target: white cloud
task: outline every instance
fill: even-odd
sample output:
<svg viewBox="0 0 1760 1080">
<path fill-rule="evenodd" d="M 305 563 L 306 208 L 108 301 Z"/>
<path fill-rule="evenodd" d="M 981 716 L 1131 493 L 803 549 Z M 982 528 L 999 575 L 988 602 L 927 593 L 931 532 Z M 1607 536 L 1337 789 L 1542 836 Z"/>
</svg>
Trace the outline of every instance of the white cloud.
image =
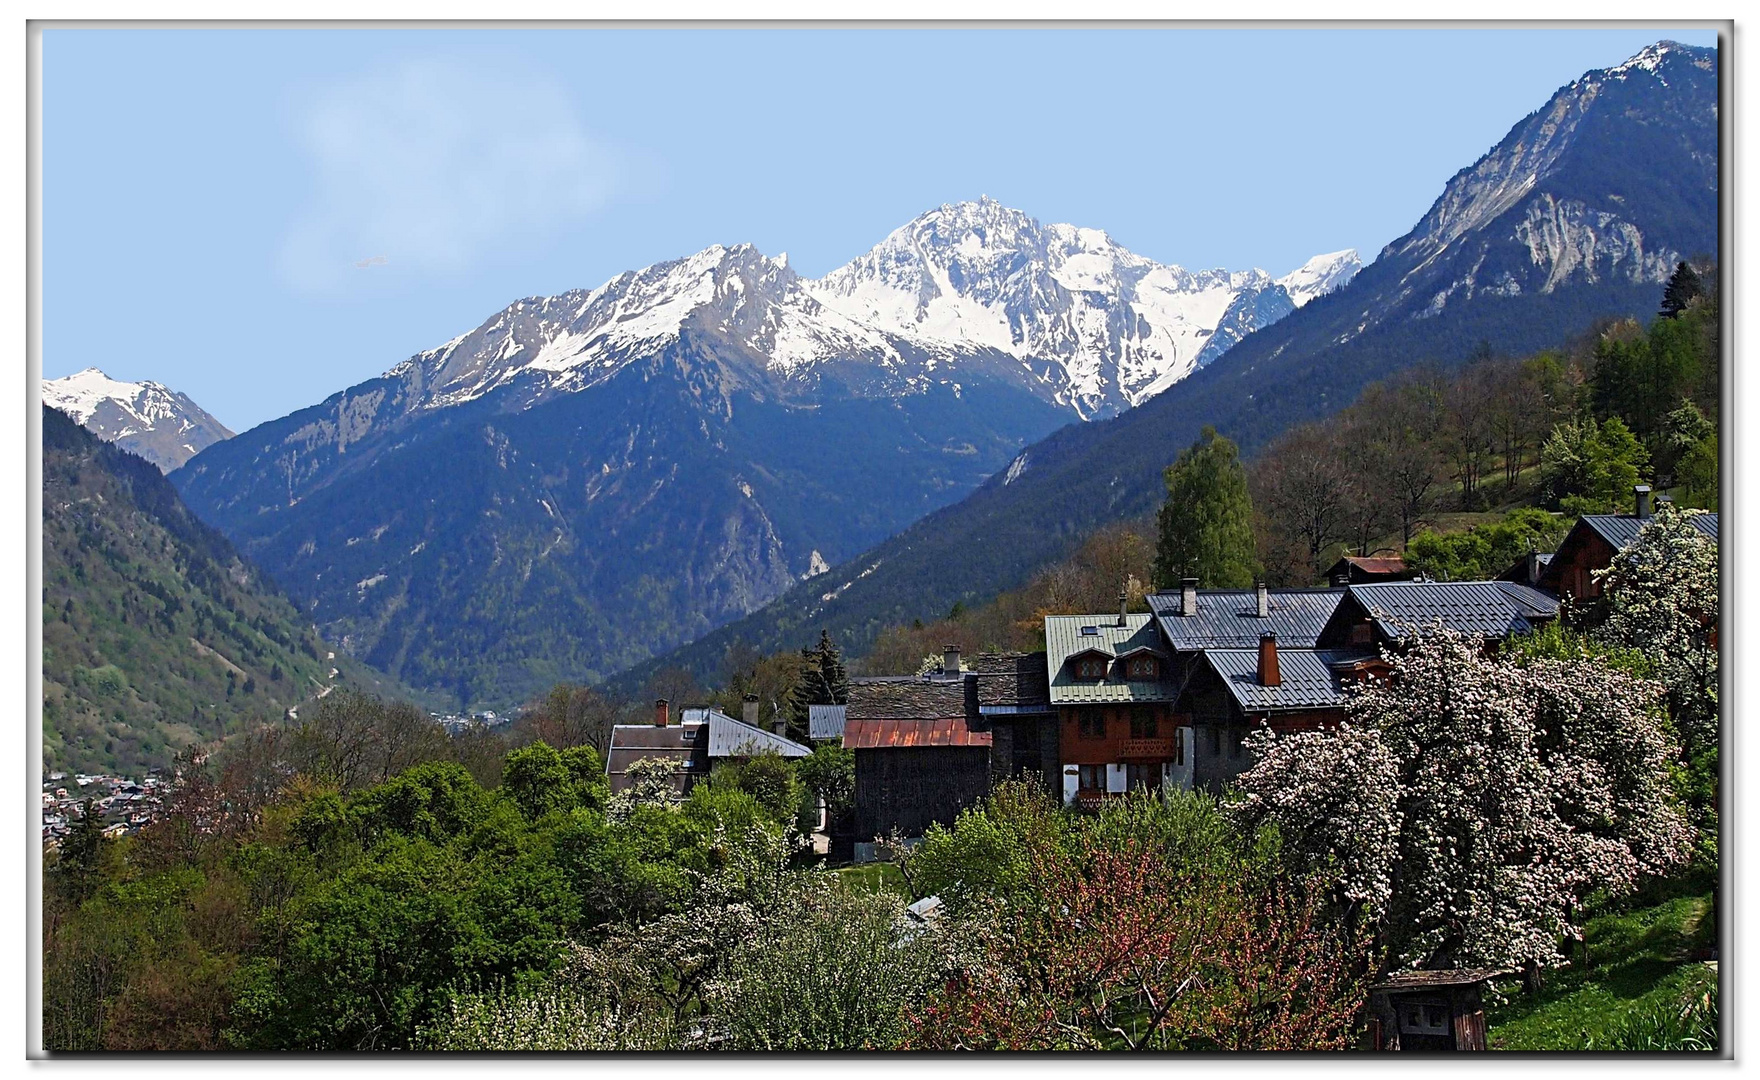
<svg viewBox="0 0 1760 1080">
<path fill-rule="evenodd" d="M 617 180 L 616 154 L 586 134 L 569 99 L 555 83 L 522 73 L 485 73 L 428 62 L 413 62 L 327 89 L 305 105 L 296 132 L 315 173 L 311 202 L 295 219 L 281 250 L 282 270 L 294 286 L 316 293 L 346 286 L 363 252 L 379 253 L 406 270 L 427 276 L 460 271 L 493 246 L 539 238 L 582 220 L 604 205 Z"/>
</svg>

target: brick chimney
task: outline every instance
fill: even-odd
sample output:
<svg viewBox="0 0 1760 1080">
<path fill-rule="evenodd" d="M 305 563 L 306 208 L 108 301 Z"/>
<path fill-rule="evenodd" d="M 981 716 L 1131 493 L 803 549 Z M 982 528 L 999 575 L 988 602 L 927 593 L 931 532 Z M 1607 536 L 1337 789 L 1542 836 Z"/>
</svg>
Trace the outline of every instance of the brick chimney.
<svg viewBox="0 0 1760 1080">
<path fill-rule="evenodd" d="M 1197 588 L 1199 579 L 1195 577 L 1183 578 L 1181 584 L 1181 615 L 1186 617 L 1195 616 L 1198 610 Z"/>
<path fill-rule="evenodd" d="M 1269 604 L 1268 589 L 1265 581 L 1261 580 L 1256 582 L 1257 618 L 1265 619 L 1269 617 Z"/>
<path fill-rule="evenodd" d="M 663 728 L 668 726 L 669 720 L 669 707 L 667 699 L 656 699 L 655 705 L 654 726 Z"/>
<path fill-rule="evenodd" d="M 1642 520 L 1652 517 L 1651 490 L 1649 485 L 1639 484 L 1634 487 L 1635 505 L 1635 511 L 1636 517 Z"/>
<path fill-rule="evenodd" d="M 1118 623 L 1116 624 L 1121 628 L 1127 626 L 1128 600 L 1128 596 L 1126 592 L 1121 590 L 1117 596 L 1119 607 Z"/>
<path fill-rule="evenodd" d="M 960 678 L 960 646 L 955 643 L 944 644 L 943 676 L 949 678 Z"/>
<path fill-rule="evenodd" d="M 743 696 L 742 707 L 742 721 L 750 725 L 759 726 L 759 697 L 754 694 L 747 694 Z"/>
<path fill-rule="evenodd" d="M 1259 646 L 1257 680 L 1260 685 L 1270 687 L 1281 686 L 1281 681 L 1275 632 L 1267 631 L 1261 637 Z"/>
</svg>

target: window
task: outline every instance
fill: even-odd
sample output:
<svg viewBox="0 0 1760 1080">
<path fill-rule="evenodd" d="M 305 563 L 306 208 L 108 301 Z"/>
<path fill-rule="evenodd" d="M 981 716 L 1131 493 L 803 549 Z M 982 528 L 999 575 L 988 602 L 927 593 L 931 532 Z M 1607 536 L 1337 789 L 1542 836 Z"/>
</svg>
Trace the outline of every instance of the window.
<svg viewBox="0 0 1760 1080">
<path fill-rule="evenodd" d="M 1105 717 L 1104 712 L 1094 709 L 1080 711 L 1078 722 L 1078 732 L 1080 737 L 1094 739 L 1104 738 L 1106 730 Z"/>
<path fill-rule="evenodd" d="M 1352 625 L 1350 639 L 1353 644 L 1366 644 L 1372 642 L 1372 627 L 1368 622 Z"/>
<path fill-rule="evenodd" d="M 1156 710 L 1151 706 L 1135 706 L 1132 711 L 1130 721 L 1132 739 L 1150 738 L 1158 738 L 1160 733 L 1160 719 Z"/>
<path fill-rule="evenodd" d="M 1185 765 L 1184 740 L 1183 730 L 1175 728 L 1172 741 L 1173 745 L 1173 764 L 1180 766 Z"/>
<path fill-rule="evenodd" d="M 1106 765 L 1079 765 L 1079 790 L 1096 791 L 1104 791 L 1106 787 Z"/>
<path fill-rule="evenodd" d="M 1134 791 L 1141 788 L 1153 793 L 1162 789 L 1161 764 L 1127 764 L 1125 767 L 1127 790 Z"/>
<path fill-rule="evenodd" d="M 1078 665 L 1078 678 L 1099 680 L 1104 678 L 1106 665 L 1104 659 L 1093 657 L 1081 659 Z"/>
<path fill-rule="evenodd" d="M 1128 663 L 1128 677 L 1133 680 L 1150 681 L 1158 679 L 1156 658 L 1145 656 L 1131 658 Z"/>
</svg>

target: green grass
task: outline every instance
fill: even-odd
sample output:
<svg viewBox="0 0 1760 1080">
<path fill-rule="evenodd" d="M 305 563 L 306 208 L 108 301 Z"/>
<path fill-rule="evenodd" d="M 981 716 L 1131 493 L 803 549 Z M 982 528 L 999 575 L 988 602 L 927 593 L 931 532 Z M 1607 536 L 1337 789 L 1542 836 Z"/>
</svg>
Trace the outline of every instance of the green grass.
<svg viewBox="0 0 1760 1080">
<path fill-rule="evenodd" d="M 1624 1047 L 1674 1018 L 1677 1027 L 1687 1023 L 1678 1019 L 1689 1002 L 1703 1002 L 1707 993 L 1715 1010 L 1717 974 L 1713 966 L 1694 959 L 1695 953 L 1716 943 L 1716 931 L 1711 919 L 1712 895 L 1704 893 L 1670 898 L 1654 906 L 1595 917 L 1586 926 L 1589 956 L 1587 970 L 1575 965 L 1548 973 L 1543 989 L 1533 997 L 1522 994 L 1518 982 L 1503 985 L 1507 1003 L 1487 1009 L 1488 1039 L 1492 1049 L 1523 1050 L 1580 1050 Z"/>
<path fill-rule="evenodd" d="M 856 866 L 843 867 L 834 871 L 844 884 L 852 888 L 870 892 L 889 891 L 896 893 L 908 901 L 915 899 L 906 886 L 903 876 L 894 864 L 887 862 L 875 862 Z"/>
</svg>

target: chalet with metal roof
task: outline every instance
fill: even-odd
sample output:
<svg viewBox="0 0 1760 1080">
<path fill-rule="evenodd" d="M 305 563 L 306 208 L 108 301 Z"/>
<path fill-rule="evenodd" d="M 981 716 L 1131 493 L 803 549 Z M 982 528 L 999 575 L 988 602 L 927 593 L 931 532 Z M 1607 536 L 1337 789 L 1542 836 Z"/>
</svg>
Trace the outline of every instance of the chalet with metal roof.
<svg viewBox="0 0 1760 1080">
<path fill-rule="evenodd" d="M 668 701 L 656 700 L 653 723 L 613 726 L 605 768 L 612 793 L 629 788 L 628 767 L 636 761 L 659 758 L 675 764 L 674 782 L 681 798 L 697 781 L 709 774 L 715 762 L 772 754 L 788 758 L 806 757 L 811 750 L 779 734 L 728 716 L 713 707 L 695 707 L 681 710 L 681 722 L 672 722 Z"/>
<path fill-rule="evenodd" d="M 1065 803 L 1089 805 L 1136 788 L 1152 790 L 1190 786 L 1190 731 L 1173 707 L 1196 658 L 1176 655 L 1167 645 L 1152 613 L 1129 613 L 1124 594 L 1114 615 L 1047 616 L 1045 622 L 1048 698 L 1057 715 L 1061 794 Z"/>
<path fill-rule="evenodd" d="M 1317 641 L 1321 648 L 1396 646 L 1424 628 L 1439 627 L 1494 642 L 1514 634 L 1529 632 L 1557 618 L 1559 610 L 1558 598 L 1536 588 L 1509 581 L 1447 582 L 1410 581 L 1350 586 Z"/>
<path fill-rule="evenodd" d="M 1255 648 L 1264 632 L 1274 632 L 1285 647 L 1312 647 L 1344 594 L 1340 589 L 1269 589 L 1262 584 L 1251 590 L 1198 590 L 1195 579 L 1187 579 L 1178 593 L 1162 592 L 1146 597 L 1165 643 L 1175 652 L 1191 653 L 1210 648 Z"/>
<path fill-rule="evenodd" d="M 897 828 L 907 837 L 920 837 L 931 823 L 951 824 L 961 810 L 980 801 L 989 789 L 992 737 L 975 715 L 968 715 L 968 690 L 964 674 L 946 676 L 851 679 L 842 744 L 854 752 L 855 766 L 854 856 L 859 861 L 873 857 L 874 841 Z M 959 650 L 949 645 L 945 670 L 960 673 Z"/>
<path fill-rule="evenodd" d="M 1282 648 L 1274 635 L 1267 631 L 1255 649 L 1208 649 L 1202 654 L 1204 663 L 1187 684 L 1180 706 L 1189 718 L 1193 737 L 1193 785 L 1217 791 L 1252 763 L 1243 743 L 1248 734 L 1263 723 L 1283 732 L 1313 730 L 1343 722 L 1354 687 L 1385 675 L 1390 667 L 1377 652 L 1360 647 L 1342 649 Z"/>
<path fill-rule="evenodd" d="M 1601 587 L 1594 574 L 1611 566 L 1617 553 L 1636 539 L 1644 524 L 1653 517 L 1649 486 L 1639 484 L 1634 490 L 1634 514 L 1585 515 L 1580 517 L 1538 577 L 1538 586 L 1564 596 L 1582 600 L 1592 599 L 1601 595 Z M 1719 514 L 1712 512 L 1689 512 L 1688 519 L 1696 530 L 1715 546 L 1719 540 Z"/>
</svg>

